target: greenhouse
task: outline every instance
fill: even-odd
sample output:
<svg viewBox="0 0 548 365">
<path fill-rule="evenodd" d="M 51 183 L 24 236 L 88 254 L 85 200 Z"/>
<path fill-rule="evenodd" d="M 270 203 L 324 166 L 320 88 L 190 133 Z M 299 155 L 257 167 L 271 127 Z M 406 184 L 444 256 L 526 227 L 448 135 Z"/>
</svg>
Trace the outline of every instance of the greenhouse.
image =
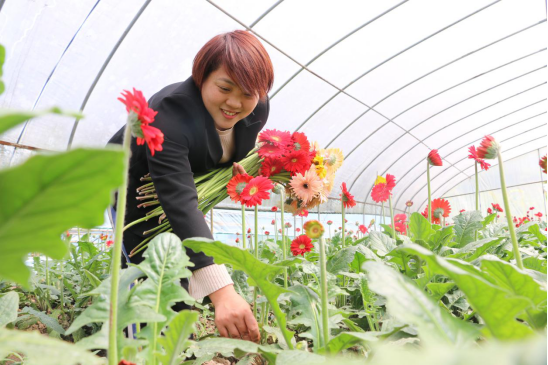
<svg viewBox="0 0 548 365">
<path fill-rule="evenodd" d="M 0 364 L 163 364 L 394 364 L 547 364 L 547 199 L 546 0 L 387 0 L 383 1 L 239 0 L 76 0 L 0 0 L 0 335 Z"/>
</svg>

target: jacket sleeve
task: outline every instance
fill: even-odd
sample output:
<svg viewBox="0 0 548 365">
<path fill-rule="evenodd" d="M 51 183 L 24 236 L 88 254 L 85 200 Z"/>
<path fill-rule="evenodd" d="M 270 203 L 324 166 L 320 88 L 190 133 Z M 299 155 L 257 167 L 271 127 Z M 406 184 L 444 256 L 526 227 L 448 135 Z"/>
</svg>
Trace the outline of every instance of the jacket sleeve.
<svg viewBox="0 0 548 365">
<path fill-rule="evenodd" d="M 212 235 L 202 213 L 198 208 L 198 198 L 189 159 L 189 151 L 190 145 L 188 135 L 184 130 L 185 124 L 189 125 L 195 122 L 182 123 L 180 118 L 197 118 L 196 114 L 192 112 L 193 106 L 184 96 L 169 97 L 160 102 L 157 106 L 153 107 L 158 113 L 152 126 L 160 129 L 164 135 L 163 151 L 157 151 L 152 157 L 148 145 L 146 149 L 149 171 L 160 202 L 175 234 L 182 240 L 193 237 L 203 237 L 213 239 Z M 190 249 L 186 248 L 187 254 L 195 266 L 188 269 L 194 271 L 213 264 L 213 259 L 201 253 L 196 253 Z"/>
</svg>

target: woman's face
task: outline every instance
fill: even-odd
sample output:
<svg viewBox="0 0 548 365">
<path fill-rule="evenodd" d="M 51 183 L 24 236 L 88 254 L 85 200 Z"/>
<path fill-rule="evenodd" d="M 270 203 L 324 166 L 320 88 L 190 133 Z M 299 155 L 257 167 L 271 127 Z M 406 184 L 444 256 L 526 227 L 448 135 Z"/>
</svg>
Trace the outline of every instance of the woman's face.
<svg viewBox="0 0 548 365">
<path fill-rule="evenodd" d="M 222 66 L 210 74 L 203 84 L 201 93 L 204 104 L 209 113 L 214 120 L 217 129 L 222 130 L 230 129 L 240 120 L 248 116 L 255 108 L 259 99 L 258 95 L 253 95 L 245 93 L 227 73 L 225 68 Z"/>
</svg>

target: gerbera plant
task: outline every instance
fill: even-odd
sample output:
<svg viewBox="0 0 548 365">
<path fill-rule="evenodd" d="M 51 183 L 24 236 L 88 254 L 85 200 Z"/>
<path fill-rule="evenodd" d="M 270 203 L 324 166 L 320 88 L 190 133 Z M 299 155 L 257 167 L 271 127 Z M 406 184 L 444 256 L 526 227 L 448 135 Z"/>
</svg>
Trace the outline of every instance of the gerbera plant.
<svg viewBox="0 0 548 365">
<path fill-rule="evenodd" d="M 341 238 L 342 236 L 342 244 L 344 248 L 345 246 L 345 225 L 346 221 L 345 216 L 345 209 L 348 208 L 354 207 L 356 204 L 354 197 L 347 189 L 346 184 L 344 181 L 341 185 L 341 189 L 342 193 L 340 194 L 341 198 L 342 225 Z"/>
<path fill-rule="evenodd" d="M 434 150 L 431 150 L 427 157 L 427 174 L 428 196 L 428 206 L 432 205 L 431 204 L 431 197 L 430 176 L 430 165 L 437 166 L 441 166 L 443 165 L 442 160 L 437 150 L 433 149 Z M 430 212 L 429 210 L 429 214 L 428 218 L 430 223 L 432 222 L 431 210 Z"/>
<path fill-rule="evenodd" d="M 112 254 L 111 275 L 110 310 L 111 314 L 109 324 L 109 344 L 108 348 L 109 352 L 108 360 L 110 365 L 115 365 L 118 359 L 117 348 L 117 338 L 118 318 L 117 314 L 118 306 L 118 298 L 119 276 L 121 266 L 122 244 L 123 231 L 127 196 L 128 174 L 130 154 L 130 145 L 132 135 L 137 138 L 137 144 L 142 145 L 146 142 L 153 156 L 156 151 L 162 151 L 162 144 L 164 140 L 164 136 L 160 130 L 149 125 L 153 122 L 157 112 L 150 108 L 147 101 L 141 92 L 133 88 L 133 93 L 127 90 L 122 93 L 123 98 L 118 98 L 121 102 L 125 104 L 128 115 L 123 142 L 123 149 L 125 153 L 122 184 L 118 190 L 116 223 L 115 230 L 114 245 Z"/>
<path fill-rule="evenodd" d="M 489 159 L 493 159 L 498 158 L 500 179 L 503 198 L 509 230 L 512 241 L 514 254 L 517 264 L 520 269 L 524 268 L 521 256 L 513 223 L 507 193 L 504 172 L 503 162 L 501 154 L 501 147 L 492 136 L 486 135 L 477 149 L 478 158 Z"/>
<path fill-rule="evenodd" d="M 441 225 L 442 227 L 445 226 L 445 218 L 449 217 L 451 210 L 450 202 L 442 198 L 438 198 L 431 201 L 431 205 L 427 206 L 425 210 L 422 214 L 425 218 L 432 217 L 432 221 L 433 223 Z"/>
<path fill-rule="evenodd" d="M 469 153 L 468 157 L 469 159 L 473 159 L 475 162 L 475 177 L 476 191 L 475 200 L 476 206 L 476 210 L 479 211 L 479 188 L 478 167 L 478 163 L 481 167 L 481 169 L 487 171 L 491 165 L 488 163 L 483 159 L 478 156 L 475 146 L 471 146 L 470 148 L 469 146 Z M 476 240 L 477 238 L 477 231 L 476 233 Z"/>
<path fill-rule="evenodd" d="M 547 174 L 547 155 L 544 155 L 539 161 L 539 165 L 541 168 L 544 174 Z"/>
<path fill-rule="evenodd" d="M 378 176 L 375 182 L 375 184 L 371 192 L 371 196 L 374 201 L 378 203 L 380 202 L 383 203 L 389 200 L 389 208 L 390 210 L 391 222 L 395 221 L 392 207 L 392 202 L 391 197 L 393 188 L 396 186 L 396 180 L 394 176 L 390 174 L 387 174 L 386 177 Z M 396 235 L 394 227 L 392 227 L 392 233 L 394 238 L 396 238 Z M 383 207 L 383 217 L 384 215 L 384 205 Z"/>
</svg>

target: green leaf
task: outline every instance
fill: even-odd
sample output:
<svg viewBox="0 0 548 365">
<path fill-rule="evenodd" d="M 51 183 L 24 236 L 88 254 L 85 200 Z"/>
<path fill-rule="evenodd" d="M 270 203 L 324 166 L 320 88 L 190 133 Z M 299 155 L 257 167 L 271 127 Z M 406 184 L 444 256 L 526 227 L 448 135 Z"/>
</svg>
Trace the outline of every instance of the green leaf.
<svg viewBox="0 0 548 365">
<path fill-rule="evenodd" d="M 156 341 L 162 329 L 177 313 L 170 308 L 174 303 L 183 301 L 191 305 L 195 300 L 180 286 L 180 279 L 189 277 L 193 274 L 185 267 L 193 266 L 185 252 L 180 239 L 174 233 L 162 233 L 152 240 L 143 255 L 144 261 L 139 264 L 138 268 L 147 275 L 147 279 L 137 287 L 133 296 L 134 302 L 139 302 L 141 306 L 146 306 L 166 319 L 159 321 L 155 321 L 140 332 L 139 336 L 148 339 L 150 344 L 149 351 L 157 351 Z M 153 358 L 151 353 L 149 358 Z"/>
<path fill-rule="evenodd" d="M 503 237 L 496 238 L 490 237 L 481 240 L 472 242 L 468 244 L 464 247 L 460 249 L 454 254 L 447 256 L 453 258 L 458 258 L 468 262 L 470 262 L 485 254 L 491 248 L 498 245 L 505 238 Z"/>
<path fill-rule="evenodd" d="M 547 260 L 540 259 L 537 257 L 528 257 L 522 260 L 525 268 L 537 271 L 546 274 L 547 272 Z"/>
<path fill-rule="evenodd" d="M 3 65 L 5 61 L 5 48 L 0 43 L 0 95 L 4 92 L 5 88 L 4 82 L 2 81 L 1 77 L 3 73 L 2 68 L 3 70 Z"/>
<path fill-rule="evenodd" d="M 15 352 L 27 355 L 24 364 L 29 365 L 95 365 L 104 364 L 104 359 L 97 357 L 90 353 L 72 344 L 43 335 L 37 332 L 31 332 L 2 329 L 0 327 L 0 359 L 4 359 L 9 354 Z"/>
<path fill-rule="evenodd" d="M 312 353 L 306 351 L 292 350 L 287 350 L 278 354 L 275 358 L 275 365 L 293 365 L 297 364 L 302 365 L 314 365 L 323 363 L 327 360 L 325 357 Z M 264 351 L 259 351 L 262 353 Z"/>
<path fill-rule="evenodd" d="M 85 260 L 86 262 L 90 260 L 93 257 L 98 254 L 98 250 L 92 242 L 83 241 L 79 241 L 78 244 L 79 252 Z M 87 258 L 85 257 L 84 253 L 87 253 Z"/>
<path fill-rule="evenodd" d="M 253 291 L 247 282 L 247 275 L 243 271 L 239 270 L 233 270 L 231 277 L 234 283 L 234 287 L 238 294 L 244 298 L 249 304 L 253 299 Z"/>
<path fill-rule="evenodd" d="M 342 271 L 348 271 L 350 263 L 354 260 L 355 254 L 357 250 L 357 246 L 347 247 L 342 249 L 337 252 L 330 258 L 327 261 L 326 267 L 327 271 L 333 274 L 338 274 Z"/>
<path fill-rule="evenodd" d="M 350 268 L 355 272 L 358 273 L 362 271 L 362 264 L 369 260 L 378 261 L 382 261 L 372 250 L 362 245 L 358 245 L 354 258 L 350 264 Z"/>
<path fill-rule="evenodd" d="M 238 248 L 226 245 L 220 242 L 202 238 L 194 238 L 183 241 L 183 244 L 196 252 L 203 252 L 208 256 L 212 256 L 216 264 L 231 264 L 234 270 L 243 270 L 249 277 L 251 285 L 256 284 L 267 298 L 276 317 L 278 324 L 282 331 L 285 340 L 289 348 L 293 348 L 291 342 L 294 332 L 287 330 L 285 314 L 281 310 L 277 301 L 278 295 L 289 291 L 280 287 L 273 283 L 274 276 L 283 272 L 283 267 L 266 264 L 256 259 L 248 252 Z"/>
<path fill-rule="evenodd" d="M 320 337 L 322 333 L 321 324 L 321 314 L 320 299 L 317 293 L 310 288 L 300 284 L 291 287 L 292 294 L 290 292 L 291 310 L 288 317 L 296 316 L 290 320 L 290 324 L 301 324 L 310 328 L 309 336 L 313 341 L 313 345 L 316 350 L 322 346 Z"/>
<path fill-rule="evenodd" d="M 7 293 L 0 296 L 0 328 L 5 326 L 10 323 L 16 320 L 18 315 L 19 299 L 18 293 L 13 291 Z"/>
<path fill-rule="evenodd" d="M 38 318 L 46 327 L 55 331 L 59 333 L 60 334 L 65 334 L 65 330 L 62 327 L 58 322 L 58 321 L 53 318 L 48 316 L 45 312 L 40 312 L 30 307 L 26 307 L 21 310 L 21 313 L 27 313 L 32 315 Z"/>
<path fill-rule="evenodd" d="M 84 117 L 81 113 L 69 111 L 64 111 L 57 107 L 52 107 L 52 108 L 40 111 L 20 110 L 0 109 L 0 134 L 1 134 L 17 125 L 26 121 L 33 118 L 39 117 L 50 114 L 57 114 L 74 118 L 81 119 Z M 0 87 L 0 95 L 2 90 L 3 84 Z"/>
<path fill-rule="evenodd" d="M 433 299 L 434 299 L 439 301 L 446 293 L 454 287 L 455 287 L 455 283 L 451 282 L 447 283 L 428 283 L 426 286 L 430 292 Z"/>
<path fill-rule="evenodd" d="M 365 262 L 370 289 L 387 298 L 386 306 L 389 313 L 398 320 L 416 326 L 422 339 L 431 343 L 441 340 L 453 344 L 461 344 L 475 339 L 476 331 L 470 324 L 459 320 L 450 315 L 431 299 L 409 279 L 384 264 L 373 262 Z"/>
<path fill-rule="evenodd" d="M 376 231 L 370 231 L 370 248 L 379 256 L 383 257 L 385 256 L 396 247 L 395 240 L 384 234 Z"/>
<path fill-rule="evenodd" d="M 462 247 L 471 242 L 475 240 L 475 232 L 483 227 L 482 223 L 483 219 L 481 215 L 478 211 L 466 211 L 458 215 L 453 218 L 455 225 L 454 224 L 456 234 L 455 239 L 455 247 Z"/>
<path fill-rule="evenodd" d="M 88 279 L 93 287 L 93 288 L 97 288 L 100 284 L 101 283 L 100 279 L 95 276 L 94 274 L 89 271 L 85 269 L 83 269 L 83 271 L 85 275 Z"/>
<path fill-rule="evenodd" d="M 179 364 L 179 355 L 187 348 L 190 343 L 189 338 L 190 334 L 194 332 L 195 328 L 194 324 L 198 319 L 199 313 L 194 311 L 184 310 L 180 312 L 169 322 L 167 330 L 163 331 L 165 336 L 158 338 L 158 342 L 163 348 L 163 353 L 155 353 L 156 357 L 160 360 L 162 365 L 174 365 Z"/>
<path fill-rule="evenodd" d="M 419 239 L 427 242 L 430 236 L 436 232 L 432 227 L 432 224 L 428 222 L 428 220 L 421 214 L 416 212 L 412 213 L 409 222 L 409 230 L 411 238 L 415 240 Z"/>
<path fill-rule="evenodd" d="M 236 350 L 240 350 L 243 353 L 257 353 L 261 350 L 267 353 L 275 354 L 283 351 L 279 348 L 267 346 L 259 345 L 252 342 L 238 339 L 220 338 L 210 338 L 212 339 L 202 340 L 191 345 L 192 353 L 198 358 L 205 355 L 213 353 L 219 353 L 225 357 L 232 356 Z"/>
<path fill-rule="evenodd" d="M 448 244 L 451 240 L 454 234 L 453 231 L 453 226 L 449 226 L 437 231 L 432 235 L 430 237 L 428 242 L 432 250 L 436 250 L 436 248 L 447 246 Z M 426 223 L 428 223 L 427 220 Z"/>
<path fill-rule="evenodd" d="M 369 332 L 343 332 L 338 335 L 330 340 L 327 345 L 327 353 L 336 354 L 346 349 L 361 343 L 376 342 L 378 339 L 379 332 Z"/>
<path fill-rule="evenodd" d="M 489 255 L 482 258 L 481 265 L 482 270 L 488 273 L 497 283 L 497 284 L 511 292 L 514 296 L 527 298 L 532 302 L 532 306 L 526 309 L 524 318 L 528 321 L 530 325 L 536 328 L 543 328 L 546 324 L 547 291 L 537 282 L 530 276 L 515 266 L 499 259 L 494 256 Z M 544 319 L 539 323 L 533 319 L 537 316 Z"/>
<path fill-rule="evenodd" d="M 528 228 L 528 232 L 532 234 L 538 239 L 540 243 L 542 243 L 546 244 L 547 240 L 547 236 L 545 235 L 541 232 L 538 224 L 534 224 Z"/>
<path fill-rule="evenodd" d="M 0 243 L 0 256 L 2 260 L 0 267 L 0 276 L 28 286 L 29 271 L 22 262 L 30 252 L 40 252 L 56 259 L 62 259 L 67 251 L 67 247 L 60 238 L 61 233 L 70 228 L 76 226 L 92 228 L 104 223 L 104 211 L 111 202 L 111 192 L 122 183 L 123 152 L 118 150 L 100 149 L 76 149 L 69 152 L 49 155 L 37 155 L 30 158 L 23 164 L 0 172 Z"/>
<path fill-rule="evenodd" d="M 508 290 L 497 285 L 493 278 L 482 272 L 474 266 L 466 262 L 454 259 L 444 259 L 417 245 L 410 244 L 401 248 L 407 252 L 419 256 L 428 263 L 431 269 L 452 279 L 461 291 L 465 293 L 468 301 L 485 322 L 485 331 L 498 339 L 518 339 L 533 334 L 532 330 L 524 324 L 518 322 L 514 319 L 531 304 L 527 298 L 512 296 Z"/>
<path fill-rule="evenodd" d="M 482 221 L 482 226 L 485 227 L 491 223 L 492 222 L 493 222 L 498 213 L 494 213 L 489 215 Z M 482 214 L 479 212 L 478 212 L 478 213 Z"/>
</svg>

